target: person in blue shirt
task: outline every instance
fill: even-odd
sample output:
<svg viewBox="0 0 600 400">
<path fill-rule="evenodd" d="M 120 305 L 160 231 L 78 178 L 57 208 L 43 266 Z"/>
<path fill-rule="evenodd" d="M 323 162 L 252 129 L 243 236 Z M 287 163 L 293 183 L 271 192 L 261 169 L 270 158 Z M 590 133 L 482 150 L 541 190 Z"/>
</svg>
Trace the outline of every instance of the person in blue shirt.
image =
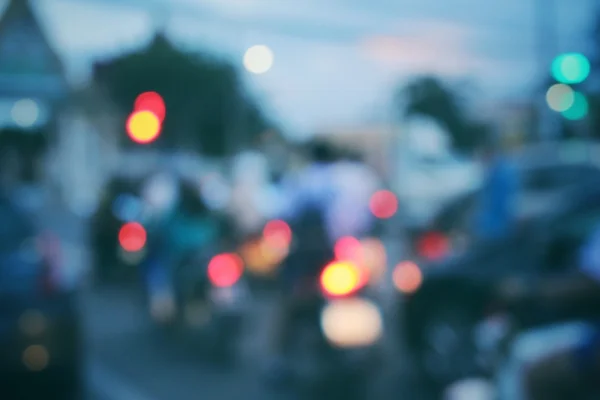
<svg viewBox="0 0 600 400">
<path fill-rule="evenodd" d="M 148 244 L 149 252 L 144 266 L 148 288 L 151 293 L 168 293 L 173 296 L 176 283 L 173 271 L 188 256 L 193 253 L 212 250 L 217 251 L 218 243 L 221 237 L 220 222 L 210 211 L 193 185 L 187 182 L 180 182 L 176 202 L 173 207 L 165 210 L 154 218 L 152 222 L 146 223 L 148 234 Z"/>
<path fill-rule="evenodd" d="M 488 143 L 482 150 L 481 154 L 485 170 L 483 186 L 479 197 L 474 229 L 476 238 L 485 239 L 495 239 L 503 237 L 509 233 L 514 226 L 516 219 L 517 198 L 519 186 L 519 178 L 516 168 L 511 162 L 508 156 L 492 143 Z"/>
</svg>

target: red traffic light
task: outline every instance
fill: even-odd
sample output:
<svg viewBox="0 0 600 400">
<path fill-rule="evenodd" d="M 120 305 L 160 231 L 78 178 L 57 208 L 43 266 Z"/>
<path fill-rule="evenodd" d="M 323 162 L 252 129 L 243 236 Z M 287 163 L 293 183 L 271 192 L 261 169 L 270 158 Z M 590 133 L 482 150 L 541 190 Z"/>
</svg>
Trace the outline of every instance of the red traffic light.
<svg viewBox="0 0 600 400">
<path fill-rule="evenodd" d="M 165 103 L 162 97 L 156 92 L 144 92 L 137 97 L 134 106 L 134 111 L 147 111 L 151 112 L 156 115 L 156 116 L 161 123 L 164 121 L 166 114 L 166 108 Z"/>
</svg>

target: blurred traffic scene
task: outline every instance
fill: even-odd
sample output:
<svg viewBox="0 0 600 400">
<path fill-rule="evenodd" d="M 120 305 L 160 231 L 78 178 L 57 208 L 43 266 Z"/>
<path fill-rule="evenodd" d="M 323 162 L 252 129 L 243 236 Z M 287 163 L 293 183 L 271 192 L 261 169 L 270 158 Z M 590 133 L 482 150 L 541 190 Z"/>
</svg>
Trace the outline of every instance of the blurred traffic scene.
<svg viewBox="0 0 600 400">
<path fill-rule="evenodd" d="M 597 4 L 593 1 L 533 0 L 493 2 L 483 9 L 472 1 L 420 2 L 309 0 L 296 4 L 269 1 L 155 0 L 1 0 L 0 5 L 0 399 L 170 400 L 175 399 L 398 399 L 539 400 L 600 398 L 600 173 L 598 69 L 600 42 Z"/>
</svg>

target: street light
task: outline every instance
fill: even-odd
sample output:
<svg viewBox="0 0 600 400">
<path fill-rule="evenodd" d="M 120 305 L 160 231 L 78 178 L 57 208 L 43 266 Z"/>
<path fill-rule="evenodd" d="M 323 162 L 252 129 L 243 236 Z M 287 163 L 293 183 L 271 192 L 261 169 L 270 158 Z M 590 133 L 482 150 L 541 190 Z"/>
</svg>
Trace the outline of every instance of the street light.
<svg viewBox="0 0 600 400">
<path fill-rule="evenodd" d="M 272 50 L 268 47 L 264 45 L 256 45 L 251 47 L 246 51 L 243 59 L 243 63 L 246 70 L 254 74 L 262 74 L 268 72 L 272 68 L 274 57 Z"/>
</svg>

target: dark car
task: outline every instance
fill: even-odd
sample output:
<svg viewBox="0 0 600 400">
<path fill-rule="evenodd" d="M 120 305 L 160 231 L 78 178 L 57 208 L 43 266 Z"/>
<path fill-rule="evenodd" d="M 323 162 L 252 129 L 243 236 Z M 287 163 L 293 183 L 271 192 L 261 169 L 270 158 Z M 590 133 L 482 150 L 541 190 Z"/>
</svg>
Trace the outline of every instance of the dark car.
<svg viewBox="0 0 600 400">
<path fill-rule="evenodd" d="M 560 273 L 576 266 L 578 250 L 585 239 L 600 223 L 600 192 L 597 185 L 583 190 L 575 191 L 555 205 L 552 212 L 529 221 L 503 240 L 475 243 L 468 251 L 422 268 L 422 282 L 418 289 L 402 298 L 399 304 L 399 327 L 401 339 L 405 343 L 422 375 L 437 383 L 444 384 L 484 370 L 486 360 L 479 360 L 475 351 L 475 328 L 479 322 L 491 313 L 497 312 L 497 295 L 500 287 L 509 284 L 515 277 L 535 280 L 538 275 Z M 524 327 L 550 323 L 567 317 L 595 310 L 549 309 L 540 304 L 532 304 L 520 306 L 515 315 Z"/>
<path fill-rule="evenodd" d="M 78 316 L 75 289 L 66 286 L 64 276 L 58 256 L 58 241 L 49 234 L 36 227 L 36 221 L 7 198 L 0 197 L 0 378 L 15 382 L 14 378 L 22 377 L 25 383 L 47 380 L 53 387 L 53 393 L 59 393 L 60 398 L 69 399 L 80 395 L 83 368 L 81 346 L 81 332 Z"/>
<path fill-rule="evenodd" d="M 600 183 L 600 167 L 590 163 L 570 163 L 545 160 L 541 162 L 520 162 L 519 167 L 521 191 L 518 195 L 518 218 L 525 220 L 552 209 L 554 203 L 571 192 L 575 188 Z M 471 239 L 471 227 L 479 193 L 479 189 L 458 195 L 452 199 L 437 213 L 428 227 L 410 235 L 410 250 L 412 258 L 430 260 L 444 257 L 453 250 L 460 251 L 467 247 Z"/>
</svg>

